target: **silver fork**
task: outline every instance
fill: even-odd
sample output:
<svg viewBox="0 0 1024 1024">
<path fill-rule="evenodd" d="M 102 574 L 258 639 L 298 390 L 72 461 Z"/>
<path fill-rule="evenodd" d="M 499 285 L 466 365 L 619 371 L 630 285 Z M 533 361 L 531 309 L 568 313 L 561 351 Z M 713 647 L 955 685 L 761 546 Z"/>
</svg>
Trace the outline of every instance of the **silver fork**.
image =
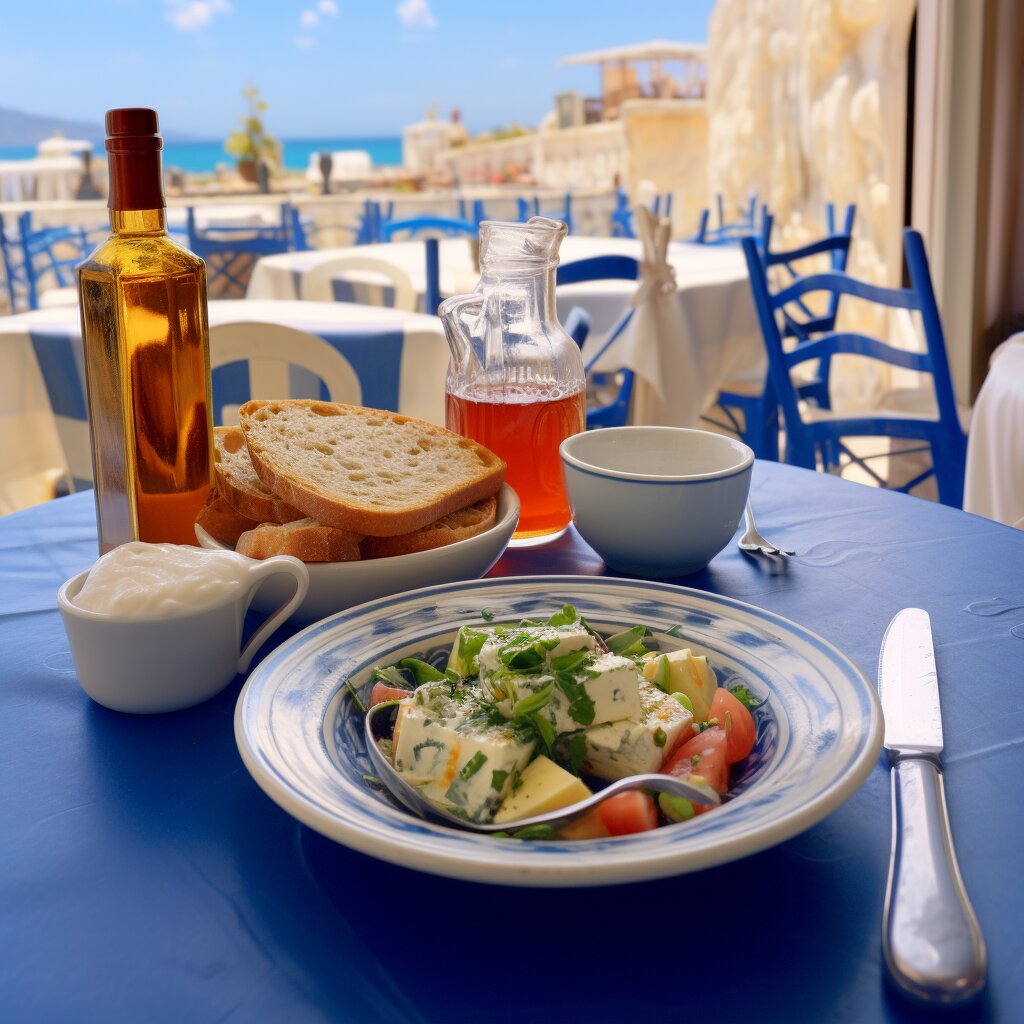
<svg viewBox="0 0 1024 1024">
<path fill-rule="evenodd" d="M 743 552 L 757 553 L 774 556 L 791 556 L 796 555 L 794 551 L 782 549 L 772 544 L 763 537 L 757 529 L 752 507 L 748 499 L 745 508 L 746 529 L 737 544 Z"/>
</svg>

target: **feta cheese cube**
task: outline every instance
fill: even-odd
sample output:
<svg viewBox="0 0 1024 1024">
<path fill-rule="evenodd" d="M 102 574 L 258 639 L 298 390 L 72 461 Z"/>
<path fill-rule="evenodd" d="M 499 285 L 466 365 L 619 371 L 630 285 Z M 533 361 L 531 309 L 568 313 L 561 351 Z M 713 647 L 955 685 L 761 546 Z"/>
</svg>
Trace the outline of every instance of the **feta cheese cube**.
<svg viewBox="0 0 1024 1024">
<path fill-rule="evenodd" d="M 586 753 L 582 769 L 587 773 L 611 781 L 637 774 L 658 771 L 667 756 L 681 739 L 689 739 L 693 718 L 692 713 L 675 700 L 650 683 L 641 680 L 639 687 L 640 713 L 633 718 L 595 726 L 582 732 L 586 740 Z"/>
<path fill-rule="evenodd" d="M 419 788 L 427 799 L 474 821 L 488 820 L 510 790 L 514 774 L 523 770 L 532 757 L 536 741 L 526 740 L 511 726 L 491 724 L 480 712 L 479 701 L 468 692 L 452 718 L 438 717 L 438 709 L 449 709 L 435 693 L 423 703 L 411 702 L 404 710 L 394 746 L 394 767 L 411 784 Z"/>
<path fill-rule="evenodd" d="M 595 644 L 594 638 L 579 622 L 564 626 L 545 626 L 496 629 L 484 643 L 478 654 L 478 663 L 481 680 L 486 676 L 500 670 L 535 667 L 527 664 L 508 663 L 519 653 L 521 661 L 533 661 L 535 656 L 529 652 L 535 648 L 537 665 L 550 666 L 550 660 L 578 650 L 593 651 Z"/>
<path fill-rule="evenodd" d="M 546 692 L 551 693 L 548 700 L 537 712 L 550 722 L 556 733 L 572 732 L 596 724 L 639 717 L 641 710 L 639 690 L 640 679 L 634 663 L 629 659 L 613 654 L 601 654 L 597 656 L 590 655 L 572 671 L 526 674 L 496 672 L 481 678 L 481 688 L 494 702 L 500 714 L 512 719 L 517 704 Z"/>
</svg>

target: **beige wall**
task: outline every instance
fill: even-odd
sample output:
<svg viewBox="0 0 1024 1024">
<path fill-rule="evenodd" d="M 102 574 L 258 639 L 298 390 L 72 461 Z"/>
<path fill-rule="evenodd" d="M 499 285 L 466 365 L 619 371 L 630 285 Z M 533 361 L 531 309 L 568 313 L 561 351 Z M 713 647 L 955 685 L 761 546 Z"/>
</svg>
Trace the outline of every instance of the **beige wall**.
<svg viewBox="0 0 1024 1024">
<path fill-rule="evenodd" d="M 701 211 L 708 202 L 708 121 L 706 104 L 700 100 L 633 100 L 624 104 L 620 113 L 628 147 L 628 182 L 635 203 L 641 199 L 641 183 L 649 182 L 658 194 L 673 193 L 673 221 L 675 234 L 691 234 L 696 230 Z"/>
</svg>

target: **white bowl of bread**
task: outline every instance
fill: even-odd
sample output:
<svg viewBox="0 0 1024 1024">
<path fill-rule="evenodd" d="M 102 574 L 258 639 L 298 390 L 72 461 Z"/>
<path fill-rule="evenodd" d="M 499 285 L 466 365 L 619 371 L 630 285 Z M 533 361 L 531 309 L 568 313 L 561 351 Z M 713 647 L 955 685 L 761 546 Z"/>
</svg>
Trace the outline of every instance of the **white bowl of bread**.
<svg viewBox="0 0 1024 1024">
<path fill-rule="evenodd" d="M 295 616 L 310 621 L 375 598 L 445 582 L 478 578 L 489 570 L 505 550 L 518 522 L 519 502 L 514 491 L 504 483 L 505 463 L 482 445 L 430 423 L 378 410 L 306 400 L 250 401 L 239 409 L 240 426 L 215 429 L 215 486 L 196 523 L 196 536 L 203 547 L 234 549 L 255 559 L 288 553 L 307 563 L 310 590 Z M 286 583 L 270 579 L 253 600 L 255 609 L 272 610 L 288 598 Z"/>
</svg>

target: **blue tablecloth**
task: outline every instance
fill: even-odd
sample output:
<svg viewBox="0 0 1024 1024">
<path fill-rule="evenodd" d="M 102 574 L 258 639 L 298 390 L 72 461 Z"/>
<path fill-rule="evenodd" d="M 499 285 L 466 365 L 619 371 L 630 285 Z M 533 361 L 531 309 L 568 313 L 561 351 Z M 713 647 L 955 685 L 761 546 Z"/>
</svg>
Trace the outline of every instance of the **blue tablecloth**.
<svg viewBox="0 0 1024 1024">
<path fill-rule="evenodd" d="M 435 878 L 379 863 L 327 841 L 281 812 L 251 781 L 233 744 L 232 715 L 241 680 L 204 706 L 174 715 L 132 718 L 97 707 L 79 689 L 55 604 L 56 587 L 95 557 L 92 495 L 82 494 L 0 520 L 0 1018 L 6 1021 L 283 1021 L 402 1022 L 644 1021 L 876 1022 L 927 1020 L 883 985 L 879 929 L 891 831 L 888 769 L 881 762 L 857 795 L 817 827 L 772 850 L 705 873 L 620 888 L 564 891 L 504 889 Z M 1024 534 L 956 511 L 786 467 L 757 465 L 752 495 L 765 533 L 801 554 L 780 567 L 728 550 L 686 583 L 752 602 L 803 623 L 840 647 L 874 677 L 881 634 L 895 611 L 914 604 L 931 612 L 942 689 L 947 793 L 963 874 L 990 948 L 990 986 L 980 1001 L 948 1020 L 1024 1020 L 1024 926 L 1021 922 L 1024 821 L 1019 777 L 1024 769 Z M 572 531 L 549 548 L 508 552 L 496 574 L 602 573 L 601 560 Z"/>
</svg>

